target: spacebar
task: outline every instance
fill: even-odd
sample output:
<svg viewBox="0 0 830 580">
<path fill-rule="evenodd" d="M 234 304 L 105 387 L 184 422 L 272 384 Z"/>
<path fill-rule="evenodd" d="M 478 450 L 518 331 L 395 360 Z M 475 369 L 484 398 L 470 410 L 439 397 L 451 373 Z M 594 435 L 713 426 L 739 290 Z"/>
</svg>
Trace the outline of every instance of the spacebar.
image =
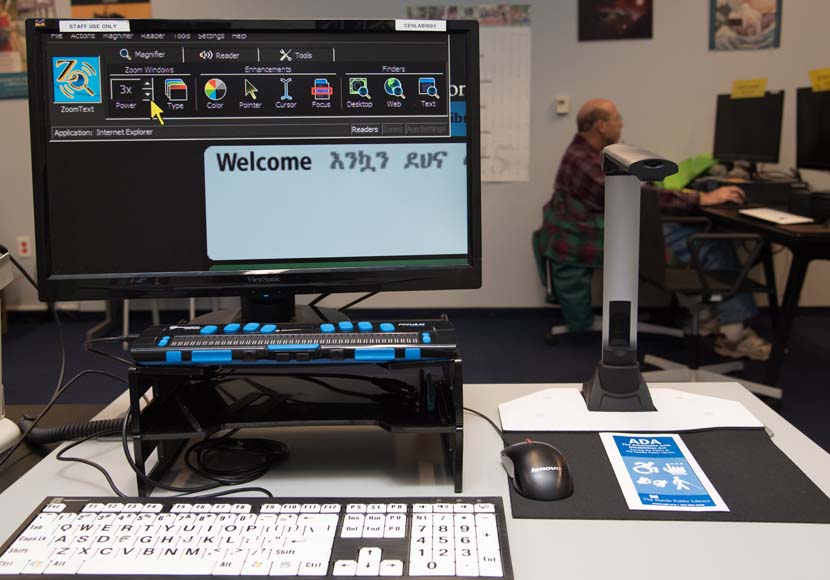
<svg viewBox="0 0 830 580">
<path fill-rule="evenodd" d="M 86 561 L 78 570 L 77 574 L 117 576 L 134 575 L 178 575 L 185 576 L 202 575 L 207 576 L 211 574 L 215 565 L 213 560 L 190 558 L 173 560 L 166 558 L 98 558 Z"/>
</svg>

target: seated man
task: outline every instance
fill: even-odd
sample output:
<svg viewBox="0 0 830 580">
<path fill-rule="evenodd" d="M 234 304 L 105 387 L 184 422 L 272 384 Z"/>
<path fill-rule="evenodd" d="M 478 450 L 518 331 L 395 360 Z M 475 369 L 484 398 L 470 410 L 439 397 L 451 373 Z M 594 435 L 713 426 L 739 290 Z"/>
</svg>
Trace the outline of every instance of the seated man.
<svg viewBox="0 0 830 580">
<path fill-rule="evenodd" d="M 604 99 L 593 99 L 580 108 L 577 119 L 578 131 L 564 154 L 555 180 L 553 197 L 545 209 L 545 246 L 542 251 L 551 261 L 554 292 L 561 307 L 567 324 L 572 331 L 585 330 L 591 326 L 593 318 L 590 287 L 593 270 L 602 266 L 605 182 L 600 153 L 605 146 L 619 142 L 623 125 L 620 113 L 612 102 Z M 767 360 L 771 346 L 743 323 L 758 314 L 753 295 L 747 293 L 738 295 L 717 305 L 717 320 L 702 321 L 702 326 L 716 332 L 718 325 L 721 335 L 716 340 L 716 351 L 723 356 L 735 358 L 748 357 L 757 360 Z M 710 192 L 658 190 L 662 208 L 686 209 L 699 205 L 716 205 L 728 202 L 740 203 L 744 202 L 744 191 L 730 185 Z M 732 246 L 726 243 L 708 245 L 704 251 L 703 268 L 715 270 L 738 269 L 739 262 Z M 696 230 L 686 226 L 670 223 L 664 228 L 667 243 L 677 259 L 687 263 L 690 258 L 685 239 Z"/>
</svg>

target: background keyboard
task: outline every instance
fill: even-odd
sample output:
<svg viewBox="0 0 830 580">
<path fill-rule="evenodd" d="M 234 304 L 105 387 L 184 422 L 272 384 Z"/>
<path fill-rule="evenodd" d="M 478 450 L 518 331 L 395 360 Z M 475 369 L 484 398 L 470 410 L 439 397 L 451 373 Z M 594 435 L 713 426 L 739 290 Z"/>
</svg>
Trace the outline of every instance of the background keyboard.
<svg viewBox="0 0 830 580">
<path fill-rule="evenodd" d="M 408 361 L 427 359 L 450 359 L 458 356 L 454 326 L 446 319 L 375 322 L 366 321 L 317 324 L 289 323 L 281 324 L 253 322 L 232 323 L 224 325 L 178 325 L 150 327 L 131 343 L 130 351 L 137 363 L 145 365 L 159 365 L 274 364 L 304 362 L 322 363 Z"/>
<path fill-rule="evenodd" d="M 47 498 L 0 550 L 0 579 L 40 574 L 74 577 L 166 576 L 209 577 L 220 575 L 236 576 L 389 577 L 484 577 L 513 579 L 501 498 L 454 497 L 450 499 L 424 498 L 333 498 L 230 499 L 136 498 Z"/>
</svg>

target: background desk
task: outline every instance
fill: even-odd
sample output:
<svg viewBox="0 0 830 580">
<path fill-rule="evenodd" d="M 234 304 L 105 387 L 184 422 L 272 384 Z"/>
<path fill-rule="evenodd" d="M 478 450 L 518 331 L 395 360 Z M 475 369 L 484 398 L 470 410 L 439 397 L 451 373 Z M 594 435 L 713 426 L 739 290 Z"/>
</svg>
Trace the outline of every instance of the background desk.
<svg viewBox="0 0 830 580">
<path fill-rule="evenodd" d="M 763 383 L 773 386 L 777 385 L 787 346 L 794 316 L 798 307 L 801 292 L 809 263 L 817 259 L 830 259 L 830 228 L 820 225 L 812 224 L 781 226 L 740 214 L 737 208 L 703 207 L 701 212 L 716 224 L 727 230 L 752 232 L 761 235 L 770 243 L 776 243 L 786 247 L 792 252 L 793 257 L 786 283 L 781 307 L 775 315 L 775 328 L 771 355 L 766 367 Z"/>
<path fill-rule="evenodd" d="M 825 578 L 828 567 L 826 548 L 830 543 L 830 525 L 707 522 L 550 520 L 514 520 L 510 517 L 507 481 L 498 458 L 501 445 L 498 435 L 481 419 L 468 414 L 465 419 L 464 495 L 503 496 L 516 580 L 582 579 L 587 578 L 699 580 L 703 578 Z M 437 446 L 418 435 L 390 437 L 375 430 L 281 429 L 274 434 L 289 445 L 294 460 L 258 482 L 280 496 L 452 496 L 451 476 L 443 471 Z M 59 463 L 50 455 L 0 496 L 0 540 L 5 540 L 46 495 L 113 495 L 97 472 L 85 466 Z M 739 385 L 732 383 L 685 384 L 675 383 L 661 385 L 741 401 L 774 432 L 774 441 L 826 493 L 830 494 L 830 456 Z M 498 403 L 556 385 L 489 385 L 465 385 L 465 405 L 497 419 Z M 126 466 L 118 443 L 96 442 L 78 448 L 78 454 L 105 464 L 121 488 L 135 494 L 134 477 Z M 109 416 L 127 407 L 124 396 L 104 411 Z"/>
</svg>

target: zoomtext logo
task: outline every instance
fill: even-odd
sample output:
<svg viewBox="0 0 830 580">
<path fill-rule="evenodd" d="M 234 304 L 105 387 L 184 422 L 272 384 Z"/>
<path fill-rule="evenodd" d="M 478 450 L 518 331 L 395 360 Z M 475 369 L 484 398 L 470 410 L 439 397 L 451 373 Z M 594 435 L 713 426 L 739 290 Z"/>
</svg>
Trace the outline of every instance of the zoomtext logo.
<svg viewBox="0 0 830 580">
<path fill-rule="evenodd" d="M 101 103 L 100 65 L 98 57 L 53 57 L 53 77 L 54 103 Z"/>
</svg>

